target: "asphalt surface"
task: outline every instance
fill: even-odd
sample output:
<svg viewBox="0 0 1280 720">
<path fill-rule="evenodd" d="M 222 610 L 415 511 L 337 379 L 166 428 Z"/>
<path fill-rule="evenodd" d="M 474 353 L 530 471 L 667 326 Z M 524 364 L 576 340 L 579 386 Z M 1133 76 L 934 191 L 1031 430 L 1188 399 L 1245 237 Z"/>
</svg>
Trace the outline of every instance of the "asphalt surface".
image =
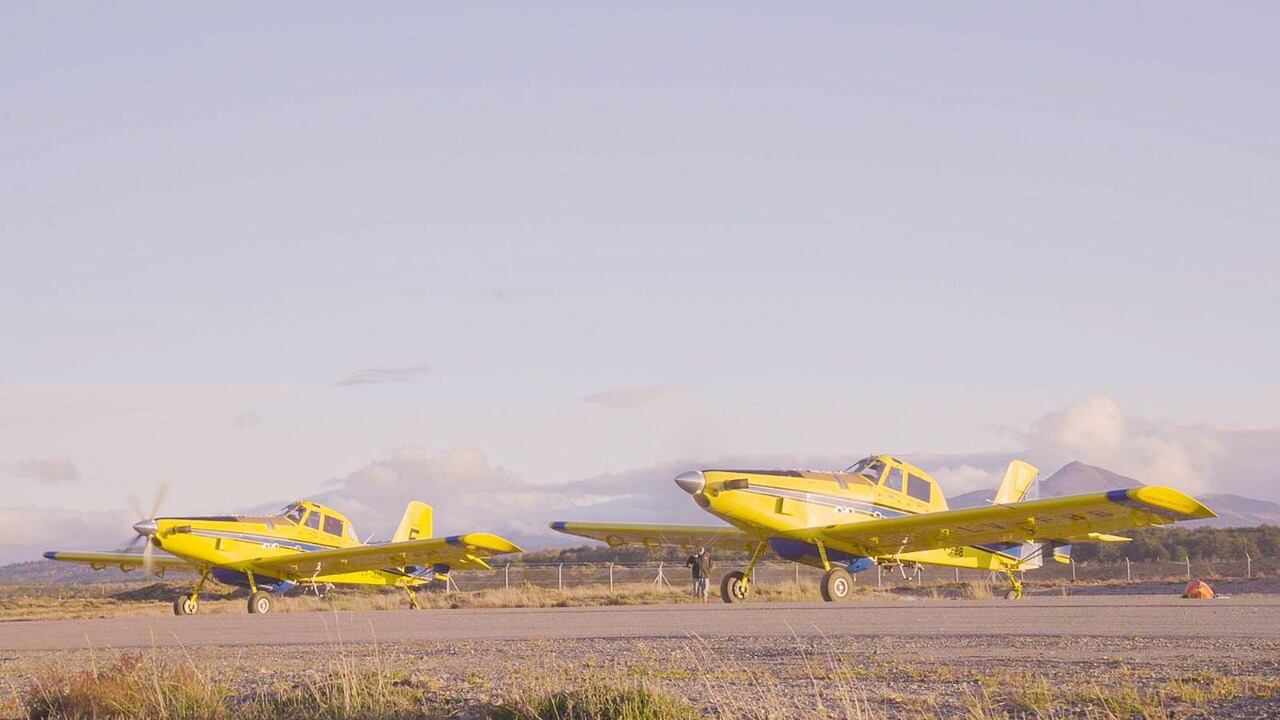
<svg viewBox="0 0 1280 720">
<path fill-rule="evenodd" d="M 0 622 L 0 650 L 58 650 L 105 647 L 292 645 L 342 642 L 348 644 L 454 640 L 528 640 L 568 638 L 686 637 L 691 636 L 760 638 L 802 636 L 1000 636 L 1059 635 L 1109 637 L 1246 637 L 1258 640 L 1280 640 L 1280 596 L 1244 596 L 1197 601 L 1164 596 L 1031 598 L 1016 601 L 904 601 L 884 602 L 673 605 L 566 608 L 283 613 L 264 615 L 224 615 L 48 621 Z"/>
</svg>

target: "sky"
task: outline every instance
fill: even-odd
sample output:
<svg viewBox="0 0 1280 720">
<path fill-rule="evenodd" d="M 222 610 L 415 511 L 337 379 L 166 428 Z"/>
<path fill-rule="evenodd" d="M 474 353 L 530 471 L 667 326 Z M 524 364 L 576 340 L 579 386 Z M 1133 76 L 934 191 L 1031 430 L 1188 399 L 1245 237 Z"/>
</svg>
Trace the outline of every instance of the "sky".
<svg viewBox="0 0 1280 720">
<path fill-rule="evenodd" d="M 0 6 L 0 498 L 0 561 L 52 543 L 128 540 L 130 495 L 148 498 L 167 481 L 166 512 L 228 512 L 329 492 L 355 504 L 382 467 L 411 468 L 398 494 L 518 485 L 567 492 L 616 481 L 669 484 L 671 467 L 728 458 L 837 462 L 880 451 L 945 459 L 934 469 L 963 490 L 988 481 L 989 468 L 957 458 L 1024 451 L 1053 462 L 1090 458 L 1145 481 L 1280 500 L 1271 461 L 1280 459 L 1279 296 L 1280 54 L 1272 37 L 1280 12 L 1272 3 L 1042 7 L 1003 2 L 929 7 L 687 3 L 443 6 L 409 3 L 360 8 L 324 3 L 192 7 L 137 3 L 96 6 Z M 474 522 L 542 524 L 544 504 L 475 512 Z"/>
</svg>

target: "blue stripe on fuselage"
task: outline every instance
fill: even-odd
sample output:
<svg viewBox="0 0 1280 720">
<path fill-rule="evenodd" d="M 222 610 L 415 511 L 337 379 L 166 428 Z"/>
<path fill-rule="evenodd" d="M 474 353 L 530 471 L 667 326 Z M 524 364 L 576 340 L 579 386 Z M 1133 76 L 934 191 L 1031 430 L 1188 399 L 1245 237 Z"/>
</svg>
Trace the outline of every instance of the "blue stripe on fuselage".
<svg viewBox="0 0 1280 720">
<path fill-rule="evenodd" d="M 291 538 L 286 538 L 248 533 L 240 533 L 227 531 L 192 529 L 189 534 L 198 536 L 225 539 L 230 539 L 247 542 L 302 551 L 317 551 L 337 549 L 342 546 L 328 545 L 302 541 Z"/>
</svg>

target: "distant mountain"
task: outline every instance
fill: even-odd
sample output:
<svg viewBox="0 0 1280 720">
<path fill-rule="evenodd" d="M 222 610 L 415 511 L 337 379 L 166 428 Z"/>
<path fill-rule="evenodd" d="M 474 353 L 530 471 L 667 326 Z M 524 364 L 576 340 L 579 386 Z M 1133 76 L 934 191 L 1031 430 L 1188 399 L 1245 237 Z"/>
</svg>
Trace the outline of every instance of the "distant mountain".
<svg viewBox="0 0 1280 720">
<path fill-rule="evenodd" d="M 1043 498 L 1101 492 L 1143 486 L 1140 481 L 1097 467 L 1076 461 L 1067 464 L 1052 475 L 1039 482 L 1039 497 Z M 1263 525 L 1280 525 L 1280 504 L 1223 493 L 1208 493 L 1196 497 L 1218 514 L 1218 518 L 1184 523 L 1188 526 L 1241 527 Z M 994 497 L 996 488 L 971 491 L 948 499 L 949 507 L 954 509 L 986 506 Z"/>
<path fill-rule="evenodd" d="M 1209 493 L 1197 497 L 1220 517 L 1211 520 L 1195 522 L 1194 525 L 1208 525 L 1216 527 L 1240 527 L 1262 525 L 1280 525 L 1280 504 L 1272 502 L 1248 498 L 1226 493 Z"/>
</svg>

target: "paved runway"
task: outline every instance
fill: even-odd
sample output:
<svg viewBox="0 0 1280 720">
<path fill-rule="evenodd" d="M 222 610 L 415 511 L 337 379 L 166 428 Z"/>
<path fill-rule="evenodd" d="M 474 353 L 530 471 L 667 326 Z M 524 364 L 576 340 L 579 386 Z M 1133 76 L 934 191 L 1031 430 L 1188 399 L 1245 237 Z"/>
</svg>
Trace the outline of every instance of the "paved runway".
<svg viewBox="0 0 1280 720">
<path fill-rule="evenodd" d="M 683 637 L 687 636 L 786 637 L 793 635 L 1065 635 L 1135 637 L 1240 637 L 1280 640 L 1280 596 L 1249 596 L 1195 602 L 1164 596 L 1029 598 L 1019 601 L 907 601 L 885 602 L 675 605 L 572 608 L 282 613 L 258 616 L 232 614 L 186 617 L 161 617 L 0 623 L 0 650 L 50 650 L 84 648 L 165 646 L 274 645 L 461 640 L 513 640 L 608 637 Z"/>
</svg>

